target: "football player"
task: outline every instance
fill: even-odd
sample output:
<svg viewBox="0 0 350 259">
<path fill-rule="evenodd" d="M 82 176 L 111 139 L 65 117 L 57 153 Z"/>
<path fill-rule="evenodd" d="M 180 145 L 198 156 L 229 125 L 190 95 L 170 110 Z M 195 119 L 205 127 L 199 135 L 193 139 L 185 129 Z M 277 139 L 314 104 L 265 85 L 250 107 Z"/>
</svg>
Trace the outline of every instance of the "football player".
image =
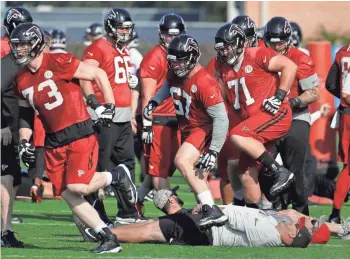
<svg viewBox="0 0 350 259">
<path fill-rule="evenodd" d="M 132 118 L 131 99 L 131 88 L 135 88 L 138 83 L 137 77 L 131 73 L 131 60 L 127 46 L 132 41 L 132 37 L 134 26 L 131 16 L 127 10 L 119 8 L 113 8 L 106 13 L 104 20 L 104 27 L 107 34 L 103 37 L 95 41 L 84 50 L 83 57 L 83 62 L 103 69 L 107 74 L 113 91 L 113 95 L 116 102 L 115 109 L 115 114 L 109 127 L 103 127 L 98 130 L 99 153 L 97 171 L 109 171 L 119 164 L 125 164 L 130 171 L 134 179 L 134 167 L 135 163 L 134 158 L 133 135 L 131 122 Z M 135 207 L 136 199 L 126 200 L 122 200 L 116 195 L 119 209 L 116 217 L 116 221 L 124 224 L 134 223 L 139 220 L 138 213 Z M 95 200 L 98 197 L 91 197 L 91 202 L 101 204 L 99 212 L 101 216 L 107 219 L 102 201 Z M 102 96 L 95 82 L 93 85 L 96 93 L 97 102 L 103 102 Z M 96 120 L 97 118 L 92 106 L 88 109 L 92 119 Z M 92 82 L 81 80 L 81 86 L 91 86 Z"/>
<path fill-rule="evenodd" d="M 103 37 L 104 32 L 103 27 L 101 24 L 97 23 L 94 23 L 89 26 L 89 27 L 85 29 L 85 34 L 83 39 L 83 43 L 86 47 L 87 46 L 91 45 L 91 43 L 100 38 Z"/>
<path fill-rule="evenodd" d="M 12 220 L 13 204 L 16 192 L 21 182 L 21 170 L 16 146 L 18 145 L 18 122 L 18 101 L 12 89 L 9 89 L 2 93 L 1 103 L 2 101 L 1 132 L 1 202 L 2 206 L 1 215 L 1 247 L 24 247 L 22 242 L 17 240 L 12 230 Z M 10 8 L 4 15 L 3 25 L 6 31 L 5 35 L 1 39 L 1 59 L 10 53 L 9 38 L 13 30 L 22 23 L 33 21 L 31 14 L 25 8 L 19 7 L 14 8 Z M 14 80 L 12 75 L 9 81 Z M 1 77 L 5 77 L 3 73 Z M 6 86 L 3 84 L 2 88 Z"/>
<path fill-rule="evenodd" d="M 259 39 L 257 37 L 257 28 L 255 22 L 249 16 L 245 15 L 240 15 L 236 17 L 231 21 L 232 24 L 236 24 L 237 25 L 242 29 L 245 34 L 247 40 L 246 45 L 247 43 L 247 47 L 257 47 Z"/>
<path fill-rule="evenodd" d="M 180 145 L 180 133 L 178 129 L 175 110 L 173 102 L 170 97 L 156 108 L 152 115 L 152 123 L 145 119 L 143 122 L 143 130 L 142 137 L 144 144 L 143 148 L 147 175 L 139 190 L 139 205 L 143 203 L 144 198 L 153 186 L 156 190 L 170 188 L 168 177 L 171 177 L 175 171 L 174 159 L 177 151 Z M 157 45 L 146 54 L 141 65 L 140 73 L 141 83 L 142 108 L 145 108 L 148 103 L 151 99 L 161 88 L 166 78 L 168 70 L 168 66 L 166 54 L 169 43 L 175 36 L 186 33 L 186 29 L 184 21 L 181 16 L 173 13 L 164 15 L 160 20 L 159 25 L 159 44 Z"/>
<path fill-rule="evenodd" d="M 32 133 L 34 111 L 43 124 L 46 133 L 45 146 L 46 172 L 54 187 L 55 195 L 61 195 L 68 204 L 74 214 L 93 228 L 102 239 L 100 246 L 90 251 L 96 253 L 103 253 L 120 252 L 121 248 L 117 239 L 101 219 L 95 209 L 82 197 L 105 186 L 113 185 L 123 191 L 123 196 L 136 196 L 136 188 L 130 180 L 130 173 L 125 165 L 121 165 L 108 172 L 95 173 L 98 155 L 98 145 L 92 122 L 88 113 L 83 98 L 82 89 L 86 97 L 88 104 L 94 108 L 98 118 L 97 123 L 107 127 L 112 120 L 114 113 L 114 96 L 106 73 L 101 69 L 85 64 L 71 54 L 57 53 L 42 53 L 45 48 L 44 33 L 40 27 L 31 23 L 23 23 L 15 28 L 11 34 L 10 39 L 11 53 L 16 61 L 16 63 L 24 66 L 15 79 L 15 90 L 20 98 L 19 103 L 20 108 L 19 117 L 19 153 L 24 164 L 33 163 L 35 148 L 29 143 Z M 86 86 L 80 87 L 73 79 L 95 80 L 105 101 L 104 106 L 97 100 L 92 87 Z"/>
<path fill-rule="evenodd" d="M 340 115 L 339 122 L 339 128 L 338 161 L 343 163 L 344 167 L 338 177 L 334 197 L 332 214 L 329 217 L 329 222 L 340 223 L 340 211 L 344 200 L 350 188 L 350 169 L 349 163 L 350 155 L 349 151 L 350 143 L 350 77 L 349 75 L 350 71 L 350 45 L 345 45 L 337 52 L 335 60 L 328 74 L 326 81 L 326 89 L 336 97 L 341 99 L 340 106 L 337 108 Z"/>
<path fill-rule="evenodd" d="M 214 168 L 219 153 L 225 141 L 228 127 L 228 121 L 226 109 L 220 91 L 220 87 L 217 81 L 198 63 L 200 55 L 200 50 L 197 41 L 192 37 L 185 34 L 182 34 L 172 39 L 169 44 L 167 50 L 167 58 L 169 71 L 166 82 L 145 107 L 143 115 L 144 123 L 147 119 L 148 126 L 152 124 L 152 112 L 167 99 L 171 95 L 174 102 L 178 125 L 181 131 L 182 143 L 175 156 L 175 166 L 180 171 L 196 194 L 198 199 L 203 206 L 203 216 L 199 222 L 199 227 L 204 229 L 214 225 L 223 225 L 228 219 L 215 205 L 206 181 L 207 173 Z M 149 130 L 149 138 L 152 138 L 153 133 Z"/>
<path fill-rule="evenodd" d="M 264 36 L 264 41 L 268 47 L 287 57 L 291 60 L 298 66 L 295 79 L 287 96 L 292 110 L 293 119 L 288 133 L 279 141 L 277 150 L 281 155 L 284 166 L 295 174 L 296 179 L 295 184 L 291 190 L 291 198 L 294 209 L 306 215 L 309 215 L 308 204 L 308 197 L 307 192 L 308 186 L 306 178 L 305 167 L 306 160 L 310 155 L 309 139 L 311 118 L 308 106 L 319 99 L 319 80 L 315 70 L 315 66 L 311 58 L 303 52 L 292 46 L 292 28 L 288 21 L 282 17 L 274 17 L 269 21 L 265 27 Z"/>
<path fill-rule="evenodd" d="M 50 52 L 53 53 L 67 53 L 66 47 L 67 49 L 66 40 L 66 36 L 64 32 L 58 29 L 55 29 L 50 32 L 51 36 L 51 43 Z"/>
<path fill-rule="evenodd" d="M 236 25 L 229 23 L 218 29 L 215 39 L 215 48 L 219 57 L 225 64 L 220 71 L 221 79 L 229 91 L 228 98 L 230 105 L 241 117 L 242 121 L 230 131 L 230 139 L 242 152 L 240 156 L 239 164 L 241 173 L 239 177 L 244 187 L 244 196 L 246 201 L 255 204 L 260 200 L 261 194 L 257 178 L 258 172 L 254 159 L 270 170 L 273 177 L 273 185 L 269 192 L 274 196 L 286 190 L 294 180 L 293 173 L 276 163 L 273 158 L 266 150 L 269 145 L 287 133 L 291 122 L 291 108 L 285 98 L 295 76 L 296 66 L 292 61 L 270 49 L 264 48 L 246 48 L 246 39 L 243 31 Z M 281 71 L 281 80 L 277 75 Z"/>
</svg>

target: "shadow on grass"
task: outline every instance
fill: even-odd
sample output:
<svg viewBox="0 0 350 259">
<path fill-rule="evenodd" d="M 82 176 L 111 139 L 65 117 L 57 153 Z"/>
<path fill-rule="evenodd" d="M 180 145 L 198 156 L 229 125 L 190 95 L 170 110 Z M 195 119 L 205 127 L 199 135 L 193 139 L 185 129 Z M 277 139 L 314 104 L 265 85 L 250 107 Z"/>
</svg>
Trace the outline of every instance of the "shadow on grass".
<svg viewBox="0 0 350 259">
<path fill-rule="evenodd" d="M 25 219 L 30 219 L 47 220 L 58 221 L 69 222 L 73 223 L 72 215 L 53 214 L 44 213 L 36 214 L 30 214 L 16 213 L 16 216 L 22 217 L 25 222 Z"/>
</svg>

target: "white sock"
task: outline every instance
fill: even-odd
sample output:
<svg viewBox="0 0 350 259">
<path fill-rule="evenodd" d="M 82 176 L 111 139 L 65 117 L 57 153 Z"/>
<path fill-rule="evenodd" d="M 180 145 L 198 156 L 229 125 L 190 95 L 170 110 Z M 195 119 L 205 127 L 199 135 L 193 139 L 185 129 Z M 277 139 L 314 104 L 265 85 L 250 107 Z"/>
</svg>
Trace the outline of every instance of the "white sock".
<svg viewBox="0 0 350 259">
<path fill-rule="evenodd" d="M 243 189 L 241 189 L 237 191 L 234 191 L 234 198 L 238 199 L 239 200 L 243 200 L 244 196 L 244 194 Z"/>
<path fill-rule="evenodd" d="M 211 194 L 210 190 L 208 190 L 203 192 L 202 192 L 197 195 L 198 200 L 199 200 L 202 205 L 206 204 L 210 206 L 211 208 L 214 204 L 214 201 Z"/>
<path fill-rule="evenodd" d="M 143 202 L 145 197 L 146 197 L 149 192 L 153 190 L 147 186 L 145 185 L 147 184 L 142 183 L 139 189 L 138 190 L 138 200 L 141 202 Z"/>
<path fill-rule="evenodd" d="M 105 223 L 101 223 L 98 227 L 92 229 L 96 232 L 94 233 L 98 233 L 102 232 L 103 227 L 104 228 L 107 228 L 107 225 Z"/>
<path fill-rule="evenodd" d="M 106 176 L 106 185 L 104 186 L 109 186 L 111 184 L 112 180 L 112 174 L 109 172 L 100 172 Z"/>
</svg>

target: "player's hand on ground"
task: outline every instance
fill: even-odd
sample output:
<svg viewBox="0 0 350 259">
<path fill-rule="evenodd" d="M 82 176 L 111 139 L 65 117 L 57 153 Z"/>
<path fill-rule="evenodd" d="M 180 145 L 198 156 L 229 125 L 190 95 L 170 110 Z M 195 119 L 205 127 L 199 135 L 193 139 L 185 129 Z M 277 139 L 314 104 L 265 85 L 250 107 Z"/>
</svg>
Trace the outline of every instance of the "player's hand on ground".
<svg viewBox="0 0 350 259">
<path fill-rule="evenodd" d="M 113 104 L 107 103 L 96 108 L 95 111 L 95 112 L 98 117 L 96 124 L 98 124 L 105 127 L 109 127 L 111 123 L 115 113 L 115 105 Z"/>
<path fill-rule="evenodd" d="M 129 86 L 131 89 L 135 89 L 137 86 L 139 81 L 137 76 L 130 74 L 129 78 L 128 79 Z"/>
<path fill-rule="evenodd" d="M 209 151 L 205 153 L 200 156 L 199 162 L 196 166 L 196 168 L 201 169 L 205 172 L 208 172 L 214 169 L 216 161 L 218 154 L 216 151 L 210 150 Z"/>
<path fill-rule="evenodd" d="M 25 139 L 21 139 L 19 143 L 19 155 L 22 161 L 25 165 L 25 166 L 29 167 L 29 165 L 34 163 L 35 161 L 35 147 Z"/>
<path fill-rule="evenodd" d="M 143 111 L 143 118 L 149 121 L 152 121 L 152 114 L 154 110 L 155 110 L 158 105 L 156 101 L 150 100 L 146 106 Z"/>
<path fill-rule="evenodd" d="M 12 141 L 12 135 L 11 131 L 9 127 L 8 127 L 1 129 L 1 141 L 2 145 L 6 146 L 10 144 Z"/>
<path fill-rule="evenodd" d="M 273 96 L 268 99 L 265 99 L 263 103 L 264 109 L 273 114 L 276 114 L 278 111 L 282 103 L 283 102 L 276 97 L 277 96 Z"/>
</svg>

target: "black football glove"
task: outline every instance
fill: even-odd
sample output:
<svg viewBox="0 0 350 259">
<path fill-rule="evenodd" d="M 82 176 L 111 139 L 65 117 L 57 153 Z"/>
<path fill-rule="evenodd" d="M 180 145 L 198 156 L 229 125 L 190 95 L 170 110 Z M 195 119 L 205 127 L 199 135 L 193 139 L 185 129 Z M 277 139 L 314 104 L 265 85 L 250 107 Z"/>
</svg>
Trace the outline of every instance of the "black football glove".
<svg viewBox="0 0 350 259">
<path fill-rule="evenodd" d="M 276 114 L 278 111 L 284 99 L 287 94 L 287 92 L 281 89 L 279 89 L 275 95 L 269 98 L 264 100 L 263 103 L 264 109 L 273 114 Z"/>
<path fill-rule="evenodd" d="M 26 167 L 28 167 L 35 162 L 35 147 L 25 139 L 21 139 L 23 140 L 20 140 L 18 149 L 20 158 Z"/>
<path fill-rule="evenodd" d="M 205 172 L 208 172 L 214 169 L 215 168 L 215 164 L 218 156 L 218 154 L 216 151 L 210 150 L 209 151 L 201 155 L 199 159 L 199 163 L 196 166 L 196 168 L 201 169 Z"/>
<path fill-rule="evenodd" d="M 95 109 L 95 112 L 98 117 L 98 118 L 95 123 L 100 125 L 104 127 L 110 127 L 110 123 L 112 122 L 115 112 L 115 105 L 113 104 L 108 103 L 100 106 Z"/>
</svg>

